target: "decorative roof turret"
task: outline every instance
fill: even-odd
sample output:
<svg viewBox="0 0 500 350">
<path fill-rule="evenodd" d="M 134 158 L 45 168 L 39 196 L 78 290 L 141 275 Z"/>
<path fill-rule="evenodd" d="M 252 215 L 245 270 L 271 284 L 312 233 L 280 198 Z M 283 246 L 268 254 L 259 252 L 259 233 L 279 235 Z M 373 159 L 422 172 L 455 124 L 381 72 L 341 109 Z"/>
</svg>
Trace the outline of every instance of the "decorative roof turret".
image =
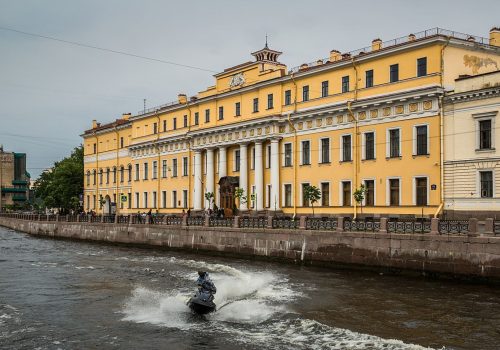
<svg viewBox="0 0 500 350">
<path fill-rule="evenodd" d="M 257 63 L 258 62 L 264 61 L 277 63 L 278 61 L 277 60 L 278 56 L 282 54 L 282 52 L 270 49 L 269 50 L 267 39 L 267 34 L 266 36 L 266 40 L 265 47 L 262 49 L 255 52 L 251 53 L 256 59 Z"/>
</svg>

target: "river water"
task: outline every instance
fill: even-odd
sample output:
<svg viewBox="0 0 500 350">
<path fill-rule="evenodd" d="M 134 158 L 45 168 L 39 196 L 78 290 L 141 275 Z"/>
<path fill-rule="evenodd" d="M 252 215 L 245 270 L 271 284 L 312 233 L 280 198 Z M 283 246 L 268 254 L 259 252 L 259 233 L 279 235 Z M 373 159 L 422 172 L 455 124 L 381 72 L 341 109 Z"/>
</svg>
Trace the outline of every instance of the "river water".
<svg viewBox="0 0 500 350">
<path fill-rule="evenodd" d="M 500 293 L 497 287 L 390 276 L 364 272 L 303 267 L 258 261 L 229 259 L 167 251 L 35 238 L 22 233 L 0 227 L 0 349 L 282 349 L 500 349 Z M 196 270 L 208 270 L 218 290 L 215 301 L 219 306 L 219 311 L 206 317 L 192 315 L 185 303 L 195 289 Z"/>
</svg>

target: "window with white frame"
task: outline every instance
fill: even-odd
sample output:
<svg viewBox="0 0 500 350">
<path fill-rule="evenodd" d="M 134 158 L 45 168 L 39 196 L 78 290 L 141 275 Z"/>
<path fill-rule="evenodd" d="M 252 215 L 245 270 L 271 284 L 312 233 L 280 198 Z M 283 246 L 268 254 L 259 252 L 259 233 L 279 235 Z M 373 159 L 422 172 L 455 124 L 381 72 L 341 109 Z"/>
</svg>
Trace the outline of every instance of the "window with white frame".
<svg viewBox="0 0 500 350">
<path fill-rule="evenodd" d="M 400 157 L 401 155 L 401 144 L 400 129 L 398 128 L 396 129 L 388 129 L 387 132 L 387 145 L 386 156 L 389 158 L 393 158 Z"/>
<path fill-rule="evenodd" d="M 388 197 L 387 204 L 391 206 L 399 206 L 400 204 L 400 179 L 398 178 L 390 178 L 392 179 L 388 179 Z"/>
<path fill-rule="evenodd" d="M 140 177 L 140 166 L 137 162 L 135 165 L 135 180 L 138 181 Z"/>
<path fill-rule="evenodd" d="M 306 190 L 310 185 L 310 183 L 302 183 L 301 186 L 301 203 L 303 207 L 309 207 L 310 205 L 310 200 L 306 198 Z"/>
<path fill-rule="evenodd" d="M 364 197 L 365 206 L 374 206 L 375 204 L 375 181 L 373 180 L 364 180 L 365 191 L 365 199 Z"/>
<path fill-rule="evenodd" d="M 341 184 L 341 194 L 342 206 L 351 206 L 351 181 L 342 181 Z"/>
<path fill-rule="evenodd" d="M 187 190 L 183 190 L 183 206 L 186 210 L 188 207 L 188 192 Z"/>
<path fill-rule="evenodd" d="M 426 177 L 415 177 L 414 181 L 415 185 L 415 204 L 418 206 L 424 206 L 428 205 L 428 178 Z"/>
<path fill-rule="evenodd" d="M 162 177 L 165 178 L 167 177 L 167 168 L 168 170 L 167 164 L 167 160 L 163 160 L 162 163 Z"/>
<path fill-rule="evenodd" d="M 486 171 L 479 171 L 479 175 L 480 197 L 482 198 L 491 198 L 494 196 L 493 181 L 493 171 L 489 170 L 484 170 Z"/>
<path fill-rule="evenodd" d="M 292 205 L 292 185 L 290 184 L 285 184 L 283 185 L 284 191 L 284 207 L 291 207 Z M 269 193 L 270 191 L 270 184 L 269 186 Z"/>
<path fill-rule="evenodd" d="M 157 161 L 153 161 L 152 178 L 155 179 L 157 178 L 158 170 L 158 165 Z"/>
<path fill-rule="evenodd" d="M 418 125 L 414 127 L 413 132 L 414 137 L 413 144 L 414 155 L 427 155 L 429 154 L 428 145 L 429 142 L 428 127 L 427 125 Z"/>
<path fill-rule="evenodd" d="M 266 205 L 265 203 L 266 208 L 270 208 L 271 202 L 271 186 L 272 185 L 268 184 L 266 186 Z"/>
<path fill-rule="evenodd" d="M 183 174 L 181 175 L 185 176 L 188 176 L 188 159 L 187 157 L 183 157 Z"/>
<path fill-rule="evenodd" d="M 162 205 L 161 203 L 162 208 L 166 208 L 167 206 L 167 191 L 162 191 L 162 197 L 161 201 Z"/>
<path fill-rule="evenodd" d="M 283 161 L 284 167 L 291 167 L 292 165 L 292 144 L 290 143 L 285 143 L 284 146 L 284 163 Z"/>
<path fill-rule="evenodd" d="M 149 166 L 148 162 L 146 162 L 143 164 L 144 174 L 143 173 L 144 178 L 142 179 L 147 180 L 148 178 L 148 170 L 149 172 L 148 167 Z"/>
<path fill-rule="evenodd" d="M 342 158 L 341 158 L 343 162 L 351 161 L 352 159 L 352 153 L 351 149 L 352 145 L 351 140 L 351 135 L 343 135 L 341 139 L 341 145 L 342 145 L 341 149 L 342 155 L 341 153 Z"/>
<path fill-rule="evenodd" d="M 495 138 L 495 118 L 498 113 L 497 110 L 493 112 L 489 112 L 476 114 L 472 115 L 475 120 L 476 128 L 476 151 L 483 151 L 494 150 L 495 148 L 494 142 Z"/>
<path fill-rule="evenodd" d="M 234 151 L 234 167 L 233 167 L 235 172 L 239 172 L 240 170 L 240 150 L 238 149 Z"/>
<path fill-rule="evenodd" d="M 252 147 L 251 150 L 251 156 L 250 169 L 255 169 L 255 147 Z"/>
<path fill-rule="evenodd" d="M 142 207 L 147 208 L 148 208 L 148 192 L 143 192 L 143 202 L 144 206 Z"/>
<path fill-rule="evenodd" d="M 266 168 L 270 168 L 271 164 L 271 145 L 267 145 L 266 150 Z"/>
<path fill-rule="evenodd" d="M 175 158 L 173 159 L 172 160 L 172 177 L 177 177 L 178 175 L 178 168 L 177 159 Z"/>
<path fill-rule="evenodd" d="M 172 206 L 173 208 L 177 208 L 177 191 L 175 190 L 173 191 L 172 192 Z"/>
<path fill-rule="evenodd" d="M 321 205 L 325 207 L 330 205 L 330 183 L 328 182 L 322 182 L 320 186 L 321 186 Z"/>
<path fill-rule="evenodd" d="M 158 192 L 154 191 L 152 193 L 152 208 L 157 208 L 157 193 Z"/>
<path fill-rule="evenodd" d="M 140 199 L 139 195 L 140 196 L 139 192 L 135 192 L 135 208 L 140 208 Z"/>
<path fill-rule="evenodd" d="M 375 159 L 375 133 L 373 132 L 365 132 L 364 135 L 363 145 L 364 149 L 363 155 L 365 160 L 371 160 Z"/>
<path fill-rule="evenodd" d="M 301 141 L 301 164 L 304 165 L 310 165 L 310 141 L 308 140 L 303 140 L 305 141 Z"/>
<path fill-rule="evenodd" d="M 321 138 L 320 141 L 320 163 L 330 163 L 330 139 L 328 138 Z"/>
</svg>

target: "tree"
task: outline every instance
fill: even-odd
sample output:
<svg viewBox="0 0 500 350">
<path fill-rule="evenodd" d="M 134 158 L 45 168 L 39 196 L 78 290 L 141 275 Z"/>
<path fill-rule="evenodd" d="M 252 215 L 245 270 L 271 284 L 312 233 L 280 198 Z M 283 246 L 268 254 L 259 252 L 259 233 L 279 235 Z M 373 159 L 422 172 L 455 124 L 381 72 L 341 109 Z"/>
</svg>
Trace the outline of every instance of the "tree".
<svg viewBox="0 0 500 350">
<path fill-rule="evenodd" d="M 314 203 L 318 202 L 321 197 L 321 191 L 315 186 L 306 185 L 305 187 L 304 185 L 304 191 L 303 195 L 305 200 L 310 202 L 311 204 L 313 215 L 314 217 Z"/>
<path fill-rule="evenodd" d="M 245 192 L 243 188 L 239 188 L 239 187 L 235 189 L 234 198 L 238 199 L 239 201 L 240 206 L 245 203 L 247 202 L 247 196 L 243 193 Z"/>
<path fill-rule="evenodd" d="M 353 196 L 356 202 L 360 205 L 361 211 L 362 214 L 362 203 L 365 198 L 365 197 L 367 190 L 367 189 L 364 184 L 361 184 L 359 189 L 356 190 L 353 194 Z"/>
<path fill-rule="evenodd" d="M 42 201 L 44 207 L 51 208 L 58 208 L 64 211 L 71 209 L 77 209 L 79 206 L 79 198 L 83 191 L 84 170 L 83 157 L 83 146 L 80 145 L 73 150 L 70 156 L 65 158 L 59 162 L 55 162 L 52 168 L 43 172 L 36 181 L 34 186 L 36 197 Z"/>
<path fill-rule="evenodd" d="M 214 193 L 212 192 L 206 192 L 205 195 L 205 199 L 209 202 L 209 206 L 207 207 L 211 208 L 211 205 L 214 199 Z"/>
</svg>

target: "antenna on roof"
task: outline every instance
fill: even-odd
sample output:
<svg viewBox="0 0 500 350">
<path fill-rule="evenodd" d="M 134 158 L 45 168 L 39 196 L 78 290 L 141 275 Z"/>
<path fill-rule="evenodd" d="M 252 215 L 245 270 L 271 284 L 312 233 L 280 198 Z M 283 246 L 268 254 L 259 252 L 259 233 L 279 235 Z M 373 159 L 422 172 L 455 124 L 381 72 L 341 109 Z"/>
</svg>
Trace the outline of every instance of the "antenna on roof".
<svg viewBox="0 0 500 350">
<path fill-rule="evenodd" d="M 266 37 L 265 35 L 266 39 L 265 44 L 265 48 L 268 48 L 268 36 L 266 32 Z"/>
</svg>

